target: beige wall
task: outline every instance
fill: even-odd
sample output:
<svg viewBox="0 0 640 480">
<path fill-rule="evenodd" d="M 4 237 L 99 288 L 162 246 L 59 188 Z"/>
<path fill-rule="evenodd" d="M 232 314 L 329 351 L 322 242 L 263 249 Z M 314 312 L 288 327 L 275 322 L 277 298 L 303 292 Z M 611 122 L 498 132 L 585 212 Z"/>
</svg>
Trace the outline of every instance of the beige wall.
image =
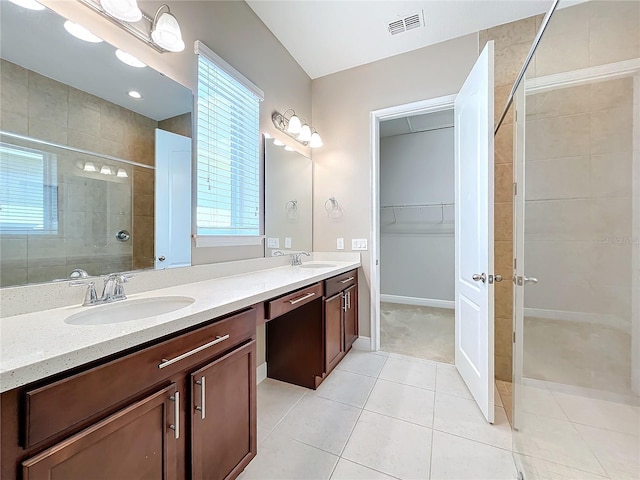
<svg viewBox="0 0 640 480">
<path fill-rule="evenodd" d="M 157 70 L 193 90 L 196 83 L 196 57 L 193 48 L 194 40 L 200 40 L 264 91 L 265 99 L 260 108 L 260 130 L 285 140 L 289 137 L 276 130 L 270 118 L 275 109 L 281 112 L 292 107 L 304 118 L 311 119 L 311 80 L 244 1 L 183 1 L 175 0 L 167 2 L 180 24 L 186 47 L 183 52 L 160 54 L 80 4 L 66 0 L 42 0 L 45 4 L 64 16 L 91 28 L 93 32 L 112 44 L 129 52 Z M 263 256 L 264 250 L 262 246 L 255 247 L 207 248 L 192 248 L 192 261 L 193 265 Z M 140 1 L 139 6 L 146 13 L 152 15 L 163 2 Z M 296 145 L 304 155 L 310 156 L 309 148 Z"/>
<path fill-rule="evenodd" d="M 459 90 L 477 57 L 478 35 L 470 35 L 313 80 L 313 124 L 322 134 L 326 146 L 313 152 L 314 172 L 314 251 L 336 251 L 336 237 L 344 237 L 346 250 L 350 250 L 351 238 L 366 238 L 371 242 L 370 198 L 371 194 L 371 165 L 369 117 L 371 111 L 387 107 L 453 94 Z M 364 274 L 359 277 L 359 321 L 360 335 L 370 336 L 370 291 L 369 250 L 361 253 Z M 324 207 L 326 200 L 334 196 L 343 207 L 344 215 L 338 220 L 330 219 Z"/>
</svg>

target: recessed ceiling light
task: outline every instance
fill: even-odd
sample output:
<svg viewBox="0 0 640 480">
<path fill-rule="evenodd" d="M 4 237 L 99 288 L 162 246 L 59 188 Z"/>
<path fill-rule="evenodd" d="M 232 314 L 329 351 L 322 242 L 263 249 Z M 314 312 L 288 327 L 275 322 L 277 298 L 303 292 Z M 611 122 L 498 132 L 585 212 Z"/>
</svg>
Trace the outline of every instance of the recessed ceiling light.
<svg viewBox="0 0 640 480">
<path fill-rule="evenodd" d="M 9 0 L 13 3 L 21 7 L 26 8 L 32 10 L 44 10 L 46 7 L 34 0 Z"/>
<path fill-rule="evenodd" d="M 147 66 L 147 65 L 132 55 L 119 49 L 116 49 L 115 53 L 118 59 L 124 63 L 130 66 L 138 68 L 142 68 Z"/>
<path fill-rule="evenodd" d="M 80 25 L 67 20 L 64 24 L 64 28 L 72 35 L 77 38 L 88 42 L 95 43 L 99 43 L 103 41 L 102 39 L 93 34 L 88 30 Z"/>
<path fill-rule="evenodd" d="M 128 94 L 131 97 L 137 99 L 141 99 L 142 97 L 142 96 L 139 92 L 135 91 L 131 90 L 133 91 L 129 91 Z"/>
</svg>

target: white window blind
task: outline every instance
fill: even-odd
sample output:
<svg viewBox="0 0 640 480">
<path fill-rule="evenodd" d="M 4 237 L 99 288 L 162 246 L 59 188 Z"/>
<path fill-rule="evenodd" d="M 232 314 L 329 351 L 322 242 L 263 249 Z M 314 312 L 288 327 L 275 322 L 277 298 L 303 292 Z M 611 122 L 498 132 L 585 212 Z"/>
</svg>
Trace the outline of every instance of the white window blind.
<svg viewBox="0 0 640 480">
<path fill-rule="evenodd" d="M 49 153 L 8 144 L 0 142 L 0 234 L 56 234 L 58 230 L 58 200 L 57 163 L 55 155 Z"/>
<path fill-rule="evenodd" d="M 197 161 L 197 205 L 196 214 L 197 236 L 255 237 L 260 235 L 261 221 L 261 187 L 259 147 L 259 103 L 263 98 L 262 92 L 249 81 L 200 42 L 196 42 L 196 52 L 198 56 L 198 76 L 196 129 Z M 232 240 L 224 244 L 234 244 Z"/>
</svg>

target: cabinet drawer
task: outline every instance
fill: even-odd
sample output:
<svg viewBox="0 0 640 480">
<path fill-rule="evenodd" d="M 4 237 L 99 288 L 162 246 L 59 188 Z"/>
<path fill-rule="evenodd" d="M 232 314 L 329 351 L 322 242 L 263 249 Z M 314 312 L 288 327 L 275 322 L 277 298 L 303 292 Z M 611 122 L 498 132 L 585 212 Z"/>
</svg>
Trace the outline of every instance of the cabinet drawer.
<svg viewBox="0 0 640 480">
<path fill-rule="evenodd" d="M 357 284 L 357 270 L 353 270 L 325 280 L 325 296 L 330 297 L 343 290 L 353 285 Z"/>
<path fill-rule="evenodd" d="M 79 428 L 100 418 L 129 403 L 132 399 L 151 387 L 193 366 L 206 361 L 255 335 L 256 311 L 252 308 L 229 317 L 183 334 L 179 336 L 42 387 L 26 391 L 23 422 L 23 447 L 30 447 L 51 437 Z"/>
<path fill-rule="evenodd" d="M 265 318 L 269 320 L 286 313 L 298 307 L 310 302 L 318 299 L 323 296 L 323 286 L 321 282 L 319 282 L 310 286 L 279 298 L 272 300 L 267 303 L 266 314 Z"/>
</svg>

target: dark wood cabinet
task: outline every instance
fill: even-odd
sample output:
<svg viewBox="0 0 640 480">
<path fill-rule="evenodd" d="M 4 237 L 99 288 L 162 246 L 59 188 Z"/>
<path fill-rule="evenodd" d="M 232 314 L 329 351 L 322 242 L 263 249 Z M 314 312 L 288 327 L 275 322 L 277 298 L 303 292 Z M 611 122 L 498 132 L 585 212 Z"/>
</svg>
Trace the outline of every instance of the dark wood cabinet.
<svg viewBox="0 0 640 480">
<path fill-rule="evenodd" d="M 217 319 L 115 358 L 59 378 L 5 392 L 1 396 L 1 480 L 34 479 L 66 480 L 105 479 L 234 479 L 257 453 L 256 392 L 256 308 L 249 308 L 221 319 Z"/>
<path fill-rule="evenodd" d="M 177 444 L 174 431 L 175 414 L 176 386 L 172 384 L 168 387 L 164 388 L 33 457 L 23 462 L 23 480 L 108 480 L 129 478 L 155 480 L 177 480 L 176 448 Z"/>
<path fill-rule="evenodd" d="M 344 355 L 345 351 L 343 338 L 344 338 L 343 318 L 344 300 L 342 293 L 339 293 L 329 298 L 324 300 L 325 341 L 325 372 L 330 372 L 337 365 Z"/>
<path fill-rule="evenodd" d="M 255 341 L 252 342 L 205 366 L 191 374 L 191 398 L 193 404 L 191 410 L 192 452 L 191 450 L 192 480 L 220 480 L 236 477 L 256 454 L 256 395 L 254 386 L 256 385 L 256 348 Z"/>
<path fill-rule="evenodd" d="M 344 335 L 345 351 L 348 351 L 358 337 L 358 307 L 357 284 L 351 286 L 343 292 L 344 304 Z"/>
</svg>

